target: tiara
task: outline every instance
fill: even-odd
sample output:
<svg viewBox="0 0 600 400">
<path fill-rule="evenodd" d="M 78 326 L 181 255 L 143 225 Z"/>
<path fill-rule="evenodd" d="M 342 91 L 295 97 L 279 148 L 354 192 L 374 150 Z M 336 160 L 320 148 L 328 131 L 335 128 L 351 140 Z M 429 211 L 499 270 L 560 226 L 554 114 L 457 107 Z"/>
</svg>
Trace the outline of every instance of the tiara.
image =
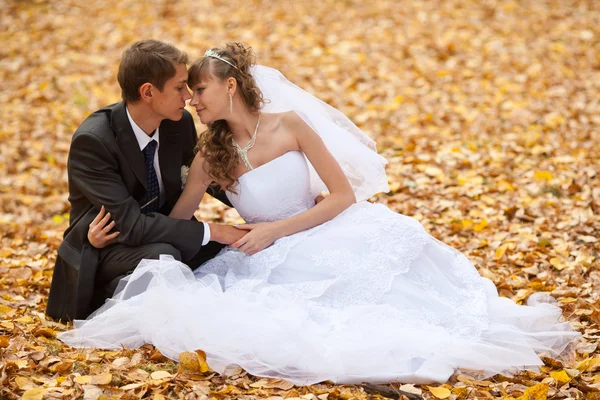
<svg viewBox="0 0 600 400">
<path fill-rule="evenodd" d="M 210 49 L 205 52 L 204 57 L 209 57 L 218 59 L 228 64 L 233 67 L 233 68 L 238 69 L 233 63 L 225 59 L 215 52 L 214 50 Z"/>
</svg>

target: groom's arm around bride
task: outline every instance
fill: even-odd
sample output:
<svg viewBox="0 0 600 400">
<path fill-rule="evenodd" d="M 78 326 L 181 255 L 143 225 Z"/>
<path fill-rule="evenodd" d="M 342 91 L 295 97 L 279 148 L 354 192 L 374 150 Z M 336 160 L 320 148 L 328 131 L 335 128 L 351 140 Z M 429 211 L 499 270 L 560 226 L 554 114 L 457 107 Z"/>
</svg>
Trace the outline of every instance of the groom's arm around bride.
<svg viewBox="0 0 600 400">
<path fill-rule="evenodd" d="M 132 272 L 142 258 L 157 258 L 161 254 L 170 254 L 194 268 L 215 255 L 225 245 L 233 242 L 244 233 L 232 227 L 205 224 L 194 220 L 180 220 L 167 217 L 182 192 L 181 166 L 193 159 L 197 136 L 192 117 L 183 107 L 190 97 L 187 87 L 187 55 L 171 45 L 154 40 L 145 40 L 133 44 L 123 53 L 118 75 L 123 101 L 104 108 L 90 115 L 79 127 L 73 136 L 68 159 L 69 200 L 71 204 L 70 223 L 59 248 L 46 311 L 51 318 L 66 320 L 85 318 L 113 294 L 119 279 Z M 115 223 L 114 231 L 116 236 L 110 245 L 100 249 L 93 248 L 88 239 L 88 229 L 103 206 Z M 212 195 L 227 203 L 223 192 L 218 191 Z"/>
</svg>

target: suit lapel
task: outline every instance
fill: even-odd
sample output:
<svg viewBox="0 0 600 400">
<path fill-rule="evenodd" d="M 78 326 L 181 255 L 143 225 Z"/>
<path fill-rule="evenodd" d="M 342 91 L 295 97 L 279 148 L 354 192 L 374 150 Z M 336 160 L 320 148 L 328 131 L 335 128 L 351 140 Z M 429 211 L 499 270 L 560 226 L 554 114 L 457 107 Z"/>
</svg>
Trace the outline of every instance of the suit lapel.
<svg viewBox="0 0 600 400">
<path fill-rule="evenodd" d="M 182 163 L 181 156 L 179 138 L 179 134 L 174 132 L 170 132 L 167 127 L 161 124 L 160 131 L 159 162 L 163 184 L 165 191 L 166 202 L 170 210 L 175 204 L 181 191 L 181 167 Z"/>
<path fill-rule="evenodd" d="M 116 105 L 111 114 L 111 127 L 116 133 L 116 138 L 119 146 L 123 154 L 127 157 L 130 167 L 137 178 L 147 191 L 147 175 L 143 156 L 127 115 L 125 104 L 121 102 Z"/>
</svg>

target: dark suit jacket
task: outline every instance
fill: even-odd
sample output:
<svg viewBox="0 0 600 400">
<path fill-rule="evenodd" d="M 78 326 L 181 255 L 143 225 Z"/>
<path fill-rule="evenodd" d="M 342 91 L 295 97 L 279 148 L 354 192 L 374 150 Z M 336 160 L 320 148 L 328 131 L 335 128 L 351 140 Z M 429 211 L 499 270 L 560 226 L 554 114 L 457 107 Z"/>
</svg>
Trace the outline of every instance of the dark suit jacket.
<svg viewBox="0 0 600 400">
<path fill-rule="evenodd" d="M 158 153 L 162 179 L 165 192 L 165 203 L 159 213 L 141 214 L 140 207 L 146 193 L 147 179 L 143 156 L 128 119 L 124 103 L 120 102 L 101 109 L 90 115 L 79 127 L 73 135 L 68 160 L 69 200 L 71 204 L 70 224 L 64 235 L 64 240 L 59 247 L 46 312 L 52 318 L 65 320 L 86 318 L 91 311 L 90 305 L 98 263 L 98 250 L 92 247 L 87 240 L 88 228 L 103 204 L 116 223 L 115 229 L 119 231 L 118 242 L 131 246 L 159 242 L 171 244 L 181 252 L 183 260 L 190 259 L 200 251 L 204 230 L 203 224 L 195 220 L 178 220 L 167 217 L 182 192 L 181 166 L 190 162 L 194 156 L 193 152 L 197 138 L 192 116 L 185 110 L 181 121 L 164 120 L 160 126 L 160 144 Z M 227 202 L 222 191 L 210 192 L 222 201 Z"/>
</svg>

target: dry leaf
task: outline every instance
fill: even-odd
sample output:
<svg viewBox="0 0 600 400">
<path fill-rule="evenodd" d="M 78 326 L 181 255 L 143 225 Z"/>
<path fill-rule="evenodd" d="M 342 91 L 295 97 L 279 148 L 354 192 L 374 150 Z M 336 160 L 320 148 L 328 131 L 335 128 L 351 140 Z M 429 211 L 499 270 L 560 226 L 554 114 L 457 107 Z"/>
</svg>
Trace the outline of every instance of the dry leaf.
<svg viewBox="0 0 600 400">
<path fill-rule="evenodd" d="M 173 375 L 166 371 L 155 371 L 150 374 L 150 376 L 151 378 L 156 380 L 172 378 L 174 376 Z"/>
<path fill-rule="evenodd" d="M 189 352 L 183 352 L 179 354 L 179 361 L 182 366 L 187 370 L 198 373 L 201 372 L 197 354 Z"/>
<path fill-rule="evenodd" d="M 526 389 L 523 395 L 518 400 L 546 400 L 548 392 L 548 384 L 538 384 L 533 386 Z"/>
<path fill-rule="evenodd" d="M 571 377 L 568 375 L 566 371 L 562 370 L 560 371 L 555 371 L 550 373 L 550 376 L 556 380 L 560 385 L 563 385 L 571 380 Z"/>
<path fill-rule="evenodd" d="M 21 376 L 19 376 L 15 378 L 15 383 L 17 384 L 18 388 L 23 390 L 36 388 L 35 387 L 36 385 L 29 379 L 25 377 Z"/>
<path fill-rule="evenodd" d="M 8 318 L 12 317 L 15 313 L 16 311 L 10 307 L 0 304 L 0 317 L 7 318 Z"/>
<path fill-rule="evenodd" d="M 210 368 L 206 361 L 206 353 L 201 350 L 197 350 L 195 351 L 197 355 L 200 372 L 204 373 L 210 370 Z"/>
<path fill-rule="evenodd" d="M 47 392 L 47 390 L 43 388 L 37 388 L 33 389 L 29 389 L 24 392 L 21 399 L 24 400 L 42 400 L 42 399 Z"/>
<path fill-rule="evenodd" d="M 444 399 L 448 398 L 451 394 L 451 392 L 448 388 L 440 386 L 438 387 L 427 386 L 428 390 L 437 398 L 440 399 Z"/>
<path fill-rule="evenodd" d="M 83 399 L 86 400 L 95 400 L 99 399 L 100 396 L 102 396 L 102 389 L 96 386 L 92 385 L 86 385 L 82 387 L 84 391 L 83 395 Z"/>
<path fill-rule="evenodd" d="M 594 372 L 598 370 L 600 370 L 600 358 L 590 358 L 578 364 L 576 368 L 581 371 L 590 372 Z"/>
</svg>

